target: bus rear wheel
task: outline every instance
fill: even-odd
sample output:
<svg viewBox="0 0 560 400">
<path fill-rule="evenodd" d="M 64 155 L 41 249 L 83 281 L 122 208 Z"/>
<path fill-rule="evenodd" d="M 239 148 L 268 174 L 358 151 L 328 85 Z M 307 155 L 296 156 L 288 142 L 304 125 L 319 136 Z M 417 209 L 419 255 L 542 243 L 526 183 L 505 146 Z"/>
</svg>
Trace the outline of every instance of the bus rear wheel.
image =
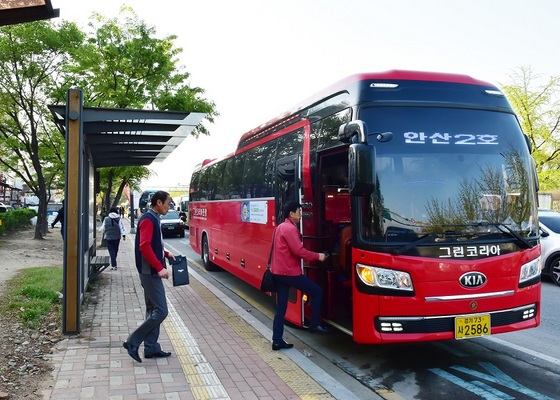
<svg viewBox="0 0 560 400">
<path fill-rule="evenodd" d="M 203 235 L 202 242 L 202 259 L 205 270 L 210 271 L 215 271 L 218 267 L 211 261 L 210 260 L 209 248 L 208 237 L 205 235 Z"/>
</svg>

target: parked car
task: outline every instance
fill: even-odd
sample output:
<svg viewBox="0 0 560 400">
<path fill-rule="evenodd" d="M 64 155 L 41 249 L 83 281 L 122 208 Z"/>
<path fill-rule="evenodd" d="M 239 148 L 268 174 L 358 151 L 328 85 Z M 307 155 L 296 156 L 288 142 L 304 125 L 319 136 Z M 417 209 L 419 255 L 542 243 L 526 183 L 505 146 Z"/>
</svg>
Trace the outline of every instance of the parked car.
<svg viewBox="0 0 560 400">
<path fill-rule="evenodd" d="M 161 215 L 160 222 L 162 233 L 164 236 L 170 234 L 176 235 L 178 234 L 181 238 L 185 237 L 185 230 L 184 223 L 179 216 L 177 212 L 173 210 L 169 210 L 166 215 Z"/>
<path fill-rule="evenodd" d="M 541 254 L 543 266 L 542 274 L 550 276 L 555 283 L 560 286 L 560 213 L 550 210 L 543 210 L 539 209 L 538 214 L 541 238 Z"/>
<path fill-rule="evenodd" d="M 0 203 L 0 213 L 4 213 L 9 211 L 13 211 L 15 209 L 10 205 L 5 205 L 2 203 Z"/>
</svg>

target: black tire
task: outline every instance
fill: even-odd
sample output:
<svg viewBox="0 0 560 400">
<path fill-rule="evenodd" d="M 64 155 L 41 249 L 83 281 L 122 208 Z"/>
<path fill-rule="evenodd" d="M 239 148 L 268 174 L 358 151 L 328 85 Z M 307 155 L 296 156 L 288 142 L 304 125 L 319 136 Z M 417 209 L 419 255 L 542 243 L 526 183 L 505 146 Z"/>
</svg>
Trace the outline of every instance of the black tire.
<svg viewBox="0 0 560 400">
<path fill-rule="evenodd" d="M 203 235 L 202 240 L 202 251 L 201 256 L 203 263 L 204 268 L 208 271 L 214 271 L 218 268 L 217 267 L 214 263 L 210 261 L 209 247 L 207 235 Z"/>
<path fill-rule="evenodd" d="M 551 278 L 556 285 L 560 286 L 560 256 L 556 256 L 550 263 L 549 272 Z"/>
</svg>

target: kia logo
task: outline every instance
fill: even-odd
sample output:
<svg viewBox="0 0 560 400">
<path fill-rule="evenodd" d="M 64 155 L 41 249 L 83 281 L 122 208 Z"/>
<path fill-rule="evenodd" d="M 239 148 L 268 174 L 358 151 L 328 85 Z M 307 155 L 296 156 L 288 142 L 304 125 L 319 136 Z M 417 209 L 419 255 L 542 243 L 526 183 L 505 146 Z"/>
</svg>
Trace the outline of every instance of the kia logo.
<svg viewBox="0 0 560 400">
<path fill-rule="evenodd" d="M 487 277 L 483 273 L 477 272 L 469 272 L 462 275 L 459 279 L 461 285 L 466 288 L 476 288 L 484 285 L 487 281 Z"/>
</svg>

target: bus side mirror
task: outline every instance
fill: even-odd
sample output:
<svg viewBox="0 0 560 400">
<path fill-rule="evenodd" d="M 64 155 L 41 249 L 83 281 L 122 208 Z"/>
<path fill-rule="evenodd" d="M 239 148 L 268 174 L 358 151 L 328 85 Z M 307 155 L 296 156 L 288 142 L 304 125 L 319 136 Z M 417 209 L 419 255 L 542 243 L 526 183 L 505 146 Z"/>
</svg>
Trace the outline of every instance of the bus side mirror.
<svg viewBox="0 0 560 400">
<path fill-rule="evenodd" d="M 358 143 L 367 144 L 367 132 L 368 134 L 366 123 L 360 120 L 355 120 L 344 124 L 339 127 L 339 140 L 345 143 L 349 143 L 352 141 L 353 137 L 357 136 Z"/>
<path fill-rule="evenodd" d="M 360 196 L 370 196 L 374 189 L 373 172 L 374 167 L 372 155 L 375 149 L 365 144 L 351 144 L 349 147 L 349 190 L 351 195 Z"/>
</svg>

